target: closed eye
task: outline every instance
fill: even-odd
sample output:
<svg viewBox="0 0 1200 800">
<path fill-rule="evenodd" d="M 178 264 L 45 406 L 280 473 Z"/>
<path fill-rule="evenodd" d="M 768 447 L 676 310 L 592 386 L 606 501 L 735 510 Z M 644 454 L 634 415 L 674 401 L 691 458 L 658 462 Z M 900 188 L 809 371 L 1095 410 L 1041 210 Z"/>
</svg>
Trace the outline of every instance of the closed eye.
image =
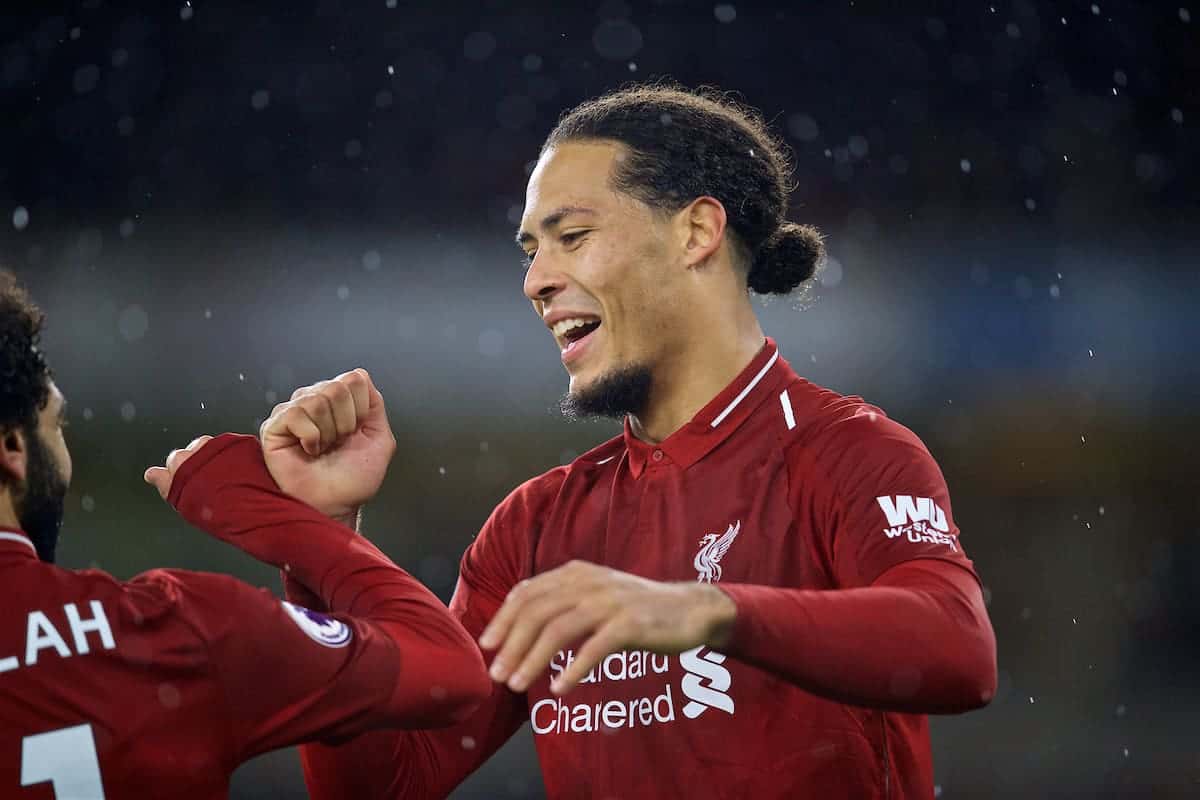
<svg viewBox="0 0 1200 800">
<path fill-rule="evenodd" d="M 560 243 L 566 246 L 570 246 L 576 243 L 585 235 L 590 231 L 586 230 L 580 230 L 578 231 L 573 231 L 562 234 L 559 239 Z"/>
</svg>

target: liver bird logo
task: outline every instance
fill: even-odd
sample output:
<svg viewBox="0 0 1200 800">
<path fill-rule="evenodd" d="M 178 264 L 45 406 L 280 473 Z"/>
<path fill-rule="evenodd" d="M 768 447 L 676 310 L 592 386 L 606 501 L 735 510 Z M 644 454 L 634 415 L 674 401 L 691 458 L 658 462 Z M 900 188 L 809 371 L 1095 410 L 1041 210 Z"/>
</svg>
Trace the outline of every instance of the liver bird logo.
<svg viewBox="0 0 1200 800">
<path fill-rule="evenodd" d="M 700 548 L 694 559 L 694 565 L 698 572 L 698 582 L 710 582 L 719 581 L 722 575 L 721 561 L 740 532 L 740 519 L 737 523 L 731 524 L 723 534 L 711 533 L 702 537 L 700 541 Z"/>
</svg>

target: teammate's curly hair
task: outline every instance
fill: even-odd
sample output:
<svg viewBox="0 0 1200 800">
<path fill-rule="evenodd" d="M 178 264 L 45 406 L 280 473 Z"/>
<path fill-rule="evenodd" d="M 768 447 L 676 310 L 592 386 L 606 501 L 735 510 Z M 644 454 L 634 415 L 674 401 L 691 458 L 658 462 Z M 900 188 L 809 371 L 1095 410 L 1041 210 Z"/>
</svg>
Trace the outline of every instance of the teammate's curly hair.
<svg viewBox="0 0 1200 800">
<path fill-rule="evenodd" d="M 708 87 L 692 90 L 672 83 L 633 85 L 588 101 L 565 113 L 543 145 L 543 153 L 559 143 L 572 140 L 614 140 L 622 143 L 631 151 L 612 175 L 614 187 L 655 208 L 676 211 L 701 196 L 712 196 L 723 204 L 736 248 L 740 251 L 749 289 L 761 294 L 787 294 L 813 277 L 824 255 L 822 236 L 814 227 L 789 222 L 786 217 L 791 169 L 786 147 L 769 129 L 760 112 Z"/>
<path fill-rule="evenodd" d="M 52 372 L 38 346 L 44 315 L 10 272 L 0 270 L 0 434 L 20 427 L 29 432 L 36 428 L 38 412 L 48 403 Z"/>
</svg>

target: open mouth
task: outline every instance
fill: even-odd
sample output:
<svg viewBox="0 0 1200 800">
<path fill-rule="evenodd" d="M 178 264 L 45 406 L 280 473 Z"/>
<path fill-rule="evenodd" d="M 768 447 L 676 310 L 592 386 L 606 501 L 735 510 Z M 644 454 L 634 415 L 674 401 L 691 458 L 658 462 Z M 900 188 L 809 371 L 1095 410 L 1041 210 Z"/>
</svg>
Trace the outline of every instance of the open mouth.
<svg viewBox="0 0 1200 800">
<path fill-rule="evenodd" d="M 602 324 L 599 319 L 591 318 L 568 318 L 560 321 L 553 326 L 553 332 L 564 353 L 573 350 L 599 328 Z"/>
</svg>

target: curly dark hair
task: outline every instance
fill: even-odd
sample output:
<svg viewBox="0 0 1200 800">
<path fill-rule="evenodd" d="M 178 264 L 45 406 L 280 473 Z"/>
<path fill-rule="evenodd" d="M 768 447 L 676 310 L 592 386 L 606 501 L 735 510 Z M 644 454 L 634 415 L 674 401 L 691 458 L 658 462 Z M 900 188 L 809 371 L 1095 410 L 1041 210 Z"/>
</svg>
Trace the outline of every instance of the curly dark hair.
<svg viewBox="0 0 1200 800">
<path fill-rule="evenodd" d="M 790 222 L 786 219 L 791 169 L 787 147 L 769 129 L 760 112 L 738 102 L 726 94 L 707 87 L 692 90 L 673 83 L 636 84 L 583 103 L 564 114 L 543 145 L 542 153 L 562 142 L 574 140 L 612 140 L 624 144 L 630 152 L 611 177 L 614 187 L 657 209 L 677 211 L 700 196 L 712 196 L 723 204 L 749 288 L 760 294 L 787 294 L 813 277 L 824 255 L 822 236 L 815 228 Z"/>
<path fill-rule="evenodd" d="M 7 432 L 19 427 L 31 431 L 36 428 L 38 412 L 48 403 L 52 373 L 43 354 L 38 346 L 44 315 L 10 272 L 0 270 L 0 431 Z"/>
</svg>

